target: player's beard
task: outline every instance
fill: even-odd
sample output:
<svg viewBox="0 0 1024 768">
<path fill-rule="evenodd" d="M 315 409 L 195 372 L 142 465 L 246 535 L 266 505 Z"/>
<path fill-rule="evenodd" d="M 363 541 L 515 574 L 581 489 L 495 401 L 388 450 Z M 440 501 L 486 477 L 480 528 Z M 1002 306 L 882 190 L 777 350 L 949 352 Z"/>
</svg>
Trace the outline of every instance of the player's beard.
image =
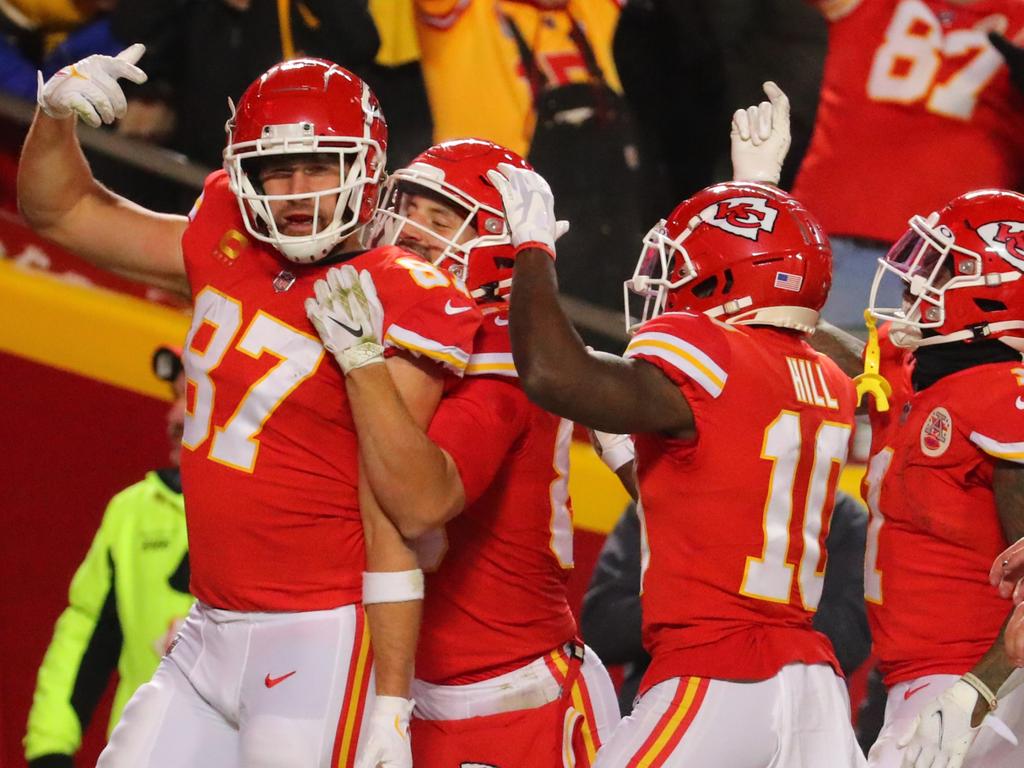
<svg viewBox="0 0 1024 768">
<path fill-rule="evenodd" d="M 430 249 L 422 243 L 408 238 L 400 237 L 397 243 L 399 247 L 412 252 L 424 259 L 430 261 L 431 259 Z"/>
</svg>

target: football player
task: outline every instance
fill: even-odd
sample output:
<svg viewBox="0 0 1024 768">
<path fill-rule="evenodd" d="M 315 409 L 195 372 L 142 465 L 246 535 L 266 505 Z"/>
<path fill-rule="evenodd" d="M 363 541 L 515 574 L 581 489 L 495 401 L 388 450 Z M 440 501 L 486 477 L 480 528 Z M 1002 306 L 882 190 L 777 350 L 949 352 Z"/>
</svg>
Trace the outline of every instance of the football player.
<svg viewBox="0 0 1024 768">
<path fill-rule="evenodd" d="M 19 202 L 26 219 L 39 231 L 105 268 L 192 296 L 196 308 L 184 355 L 189 394 L 181 460 L 192 568 L 191 588 L 199 602 L 153 678 L 130 703 L 99 764 L 103 766 L 349 766 L 373 766 L 410 766 L 407 720 L 413 658 L 402 638 L 415 635 L 423 581 L 413 553 L 377 506 L 358 464 L 356 435 L 339 369 L 327 355 L 302 303 L 332 264 L 345 261 L 372 272 L 389 308 L 381 320 L 390 373 L 413 419 L 425 426 L 440 399 L 447 375 L 465 371 L 480 313 L 440 270 L 399 248 L 363 249 L 363 229 L 376 206 L 388 131 L 375 97 L 364 82 L 331 62 L 304 58 L 275 65 L 248 88 L 229 118 L 223 170 L 212 173 L 190 217 L 162 215 L 141 208 L 103 188 L 92 176 L 75 136 L 76 116 L 94 126 L 123 116 L 126 102 L 116 79 L 145 80 L 136 64 L 144 49 L 136 44 L 115 58 L 94 55 L 62 71 L 39 89 L 39 105 L 19 165 Z M 370 635 L 365 631 L 363 604 L 373 633 L 377 696 L 371 688 Z M 346 370 L 366 361 L 341 353 L 337 361 Z"/>
<path fill-rule="evenodd" d="M 421 539 L 421 564 L 427 572 L 423 620 L 416 659 L 415 708 L 412 728 L 414 764 L 420 768 L 478 765 L 589 766 L 619 718 L 613 685 L 598 657 L 580 643 L 565 590 L 573 563 L 572 512 L 567 485 L 572 424 L 531 404 L 520 387 L 512 358 L 508 329 L 508 303 L 514 254 L 500 194 L 486 175 L 503 163 L 530 168 L 518 155 L 488 141 L 460 140 L 433 146 L 390 177 L 379 219 L 383 237 L 420 253 L 463 283 L 485 316 L 462 382 L 442 403 L 426 431 L 406 414 L 385 366 L 366 366 L 350 371 L 346 382 L 370 483 L 383 507 L 406 537 Z M 309 310 L 329 346 L 341 325 L 372 326 L 373 289 L 346 266 L 346 289 L 362 296 L 350 302 L 337 294 L 309 301 Z"/>
<path fill-rule="evenodd" d="M 516 256 L 510 312 L 513 358 L 527 394 L 542 407 L 599 431 L 633 434 L 642 517 L 644 641 L 653 658 L 635 708 L 598 755 L 597 765 L 732 766 L 807 765 L 858 766 L 864 763 L 850 724 L 849 700 L 830 643 L 809 625 L 822 591 L 823 551 L 838 473 L 846 457 L 853 426 L 854 394 L 851 381 L 804 342 L 829 291 L 831 267 L 828 243 L 818 223 L 795 199 L 767 184 L 739 181 L 713 185 L 686 200 L 647 234 L 633 277 L 624 283 L 631 340 L 623 358 L 588 353 L 558 305 L 554 264 L 556 224 L 551 193 L 543 179 L 529 170 L 505 165 L 491 177 L 501 190 Z M 641 302 L 638 321 L 630 308 L 634 297 Z"/>
<path fill-rule="evenodd" d="M 1024 672 L 1015 673 L 1002 639 L 1011 588 L 1002 596 L 988 584 L 994 558 L 1024 532 L 1024 310 L 1024 196 L 1011 192 L 983 189 L 956 198 L 935 214 L 911 217 L 909 229 L 879 264 L 870 301 L 874 317 L 891 322 L 884 347 L 892 393 L 888 412 L 871 411 L 873 447 L 864 489 L 871 513 L 865 569 L 865 591 L 876 655 L 889 690 L 885 724 L 869 755 L 869 765 L 885 768 L 970 765 L 988 768 L 1022 765 L 1024 750 L 1024 691 L 1014 690 Z M 900 307 L 883 307 L 878 298 L 885 280 L 897 281 L 904 297 Z"/>
<path fill-rule="evenodd" d="M 793 188 L 793 194 L 819 216 L 834 248 L 836 286 L 823 313 L 839 326 L 858 329 L 878 258 L 902 235 L 908 217 L 915 213 L 935 210 L 963 191 L 986 187 L 1017 188 L 1024 170 L 1024 135 L 1010 127 L 1022 120 L 1024 101 L 1011 83 L 1004 59 L 986 35 L 994 30 L 1019 43 L 1024 35 L 1024 2 L 1020 0 L 811 0 L 828 20 L 828 47 L 812 138 Z M 970 162 L 942 162 L 951 157 L 968 157 Z M 899 303 L 898 289 L 889 300 Z M 864 194 L 865 185 L 872 186 L 872 194 Z"/>
</svg>

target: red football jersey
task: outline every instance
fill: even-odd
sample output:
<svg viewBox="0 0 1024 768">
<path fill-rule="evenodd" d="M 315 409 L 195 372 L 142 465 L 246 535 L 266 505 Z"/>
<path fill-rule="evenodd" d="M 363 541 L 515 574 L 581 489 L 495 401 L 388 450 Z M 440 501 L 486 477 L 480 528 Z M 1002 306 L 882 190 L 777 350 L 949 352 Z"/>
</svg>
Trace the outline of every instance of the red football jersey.
<svg viewBox="0 0 1024 768">
<path fill-rule="evenodd" d="M 502 674 L 532 661 L 573 638 L 577 629 L 567 601 L 566 584 L 573 561 L 573 525 L 567 482 L 572 424 L 531 404 L 520 387 L 513 362 L 505 310 L 487 314 L 475 341 L 465 378 L 442 402 L 430 427 L 429 436 L 453 457 L 465 489 L 466 506 L 462 513 L 422 544 L 421 563 L 427 572 L 423 620 L 416 662 L 416 677 L 434 684 L 462 684 Z"/>
<path fill-rule="evenodd" d="M 987 581 L 992 560 L 1008 545 L 997 515 L 993 491 L 993 469 L 998 459 L 1024 463 L 1024 367 L 1019 363 L 994 363 L 951 374 L 910 397 L 887 432 L 875 442 L 865 486 L 871 514 L 865 568 L 865 595 L 876 656 L 888 686 L 929 674 L 961 674 L 972 668 L 995 640 L 1011 607 Z"/>
<path fill-rule="evenodd" d="M 330 264 L 299 265 L 283 260 L 273 248 L 249 239 L 224 172 L 212 173 L 183 238 L 183 250 L 195 307 L 184 355 L 189 397 L 183 437 L 182 474 L 187 514 L 193 595 L 212 606 L 245 611 L 286 611 L 326 609 L 359 601 L 365 558 L 357 494 L 357 445 L 342 374 L 306 316 L 303 301 L 313 295 L 313 282 L 326 274 Z M 391 247 L 362 252 L 345 263 L 371 271 L 385 309 L 386 345 L 432 358 L 456 374 L 464 371 L 481 317 L 473 303 L 436 268 L 400 249 Z"/>
<path fill-rule="evenodd" d="M 770 328 L 727 326 L 700 314 L 666 313 L 642 325 L 624 353 L 657 366 L 680 388 L 694 412 L 697 437 L 691 440 L 670 439 L 656 433 L 635 436 L 645 546 L 643 588 L 644 644 L 653 657 L 642 689 L 669 678 L 688 675 L 735 680 L 766 680 L 788 663 L 829 663 L 840 673 L 829 640 L 810 626 L 824 584 L 825 546 L 838 477 L 847 455 L 854 422 L 853 383 L 830 361 L 793 333 Z"/>
<path fill-rule="evenodd" d="M 910 215 L 927 215 L 960 194 L 979 187 L 1016 188 L 1024 175 L 1024 134 L 1017 128 L 1024 113 L 1024 98 L 1012 87 L 1002 55 L 987 41 L 986 33 L 994 29 L 1020 41 L 1024 24 L 1024 0 L 981 0 L 966 4 L 937 0 L 818 0 L 831 22 L 820 99 L 813 136 L 792 193 L 814 212 L 830 235 L 857 236 L 892 242 L 906 230 Z"/>
</svg>

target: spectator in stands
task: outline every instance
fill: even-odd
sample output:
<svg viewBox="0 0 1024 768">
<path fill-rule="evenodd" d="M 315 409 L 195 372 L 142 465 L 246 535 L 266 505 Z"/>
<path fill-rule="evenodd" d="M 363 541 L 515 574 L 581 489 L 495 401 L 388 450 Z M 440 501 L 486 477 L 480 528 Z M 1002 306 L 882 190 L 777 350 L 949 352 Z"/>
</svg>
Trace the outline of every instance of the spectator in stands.
<svg viewBox="0 0 1024 768">
<path fill-rule="evenodd" d="M 110 733 L 135 689 L 150 678 L 194 600 L 188 591 L 189 573 L 185 516 L 178 469 L 185 404 L 185 379 L 179 351 L 161 346 L 153 356 L 153 373 L 173 386 L 174 400 L 166 419 L 171 444 L 170 467 L 149 472 L 144 479 L 120 492 L 111 500 L 89 550 L 70 584 L 69 604 L 56 623 L 53 637 L 41 666 L 24 740 L 25 756 L 31 768 L 70 768 L 96 707 L 115 669 L 120 676 L 106 733 Z"/>
<path fill-rule="evenodd" d="M 37 85 L 37 70 L 42 70 L 45 79 L 62 67 L 92 53 L 115 54 L 124 47 L 112 36 L 108 20 L 101 15 L 113 7 L 117 0 L 7 0 L 0 3 L 0 91 L 27 100 L 35 100 Z"/>
<path fill-rule="evenodd" d="M 622 305 L 621 283 L 635 260 L 636 244 L 650 223 L 643 215 L 643 201 L 631 114 L 619 94 L 620 86 L 610 49 L 621 2 L 613 0 L 414 0 L 423 71 L 433 116 L 435 141 L 472 136 L 492 140 L 525 156 L 550 185 L 559 201 L 560 214 L 577 225 L 560 243 L 559 280 L 564 289 L 572 295 L 617 311 Z M 594 346 L 612 348 L 617 343 L 604 337 L 586 337 Z"/>
<path fill-rule="evenodd" d="M 171 145 L 192 159 L 210 167 L 220 167 L 224 135 L 224 104 L 229 97 L 236 101 L 252 80 L 278 61 L 304 55 L 326 58 L 353 69 L 373 61 L 380 41 L 365 0 L 281 0 L 275 3 L 256 0 L 120 0 L 111 21 L 114 34 L 120 39 L 142 42 L 147 46 L 147 71 L 151 80 L 168 82 L 174 94 L 173 106 L 179 118 Z"/>
<path fill-rule="evenodd" d="M 920 211 L 938 210 L 948 201 L 969 190 L 990 187 L 1018 189 L 1024 167 L 1024 134 L 1019 130 L 1024 98 L 1012 88 L 1003 58 L 988 40 L 987 33 L 995 30 L 1014 40 L 1024 33 L 1024 3 L 1019 0 L 815 0 L 830 23 L 828 50 L 814 135 L 792 192 L 818 217 L 833 241 L 833 287 L 822 317 L 846 328 L 860 327 L 878 257 L 905 231 L 907 218 Z M 878 303 L 899 307 L 899 295 L 889 295 Z"/>
<path fill-rule="evenodd" d="M 581 628 L 584 639 L 607 665 L 625 664 L 625 675 L 619 694 L 619 705 L 623 715 L 629 715 L 641 680 L 650 660 L 641 642 L 641 542 L 640 524 L 635 505 L 631 504 L 608 537 L 601 552 L 583 602 Z M 830 531 L 826 541 L 828 564 L 821 601 L 813 625 L 830 638 L 844 673 L 849 674 L 868 658 L 871 643 L 863 597 L 863 566 L 866 536 L 867 515 L 862 506 L 849 495 L 837 492 Z"/>
</svg>

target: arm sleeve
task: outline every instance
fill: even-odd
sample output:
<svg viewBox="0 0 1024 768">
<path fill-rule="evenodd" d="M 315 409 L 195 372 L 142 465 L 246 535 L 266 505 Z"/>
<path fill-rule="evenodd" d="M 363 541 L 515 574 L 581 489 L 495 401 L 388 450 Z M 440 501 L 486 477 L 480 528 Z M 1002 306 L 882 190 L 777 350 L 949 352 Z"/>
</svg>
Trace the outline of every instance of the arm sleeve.
<svg viewBox="0 0 1024 768">
<path fill-rule="evenodd" d="M 658 317 L 642 326 L 632 338 L 623 357 L 641 359 L 657 367 L 677 385 L 681 387 L 691 404 L 719 397 L 727 384 L 730 349 L 723 330 L 706 317 L 679 313 Z"/>
<path fill-rule="evenodd" d="M 109 530 L 114 512 L 113 504 L 108 510 L 84 560 L 73 577 L 69 591 L 69 604 L 58 619 L 52 639 L 39 670 L 24 743 L 27 761 L 46 755 L 74 755 L 80 746 L 82 736 L 117 664 L 122 643 L 122 635 L 116 609 L 113 560 L 110 553 Z"/>
<path fill-rule="evenodd" d="M 641 565 L 640 527 L 635 505 L 630 504 L 604 543 L 583 601 L 581 616 L 581 631 L 584 639 L 606 664 L 643 663 L 648 658 L 641 639 L 641 601 L 640 597 Z"/>
<path fill-rule="evenodd" d="M 994 377 L 991 385 L 975 393 L 968 403 L 966 412 L 970 426 L 969 440 L 985 453 L 996 459 L 1024 465 L 1024 366 L 1006 369 Z"/>
<path fill-rule="evenodd" d="M 464 375 L 474 344 L 474 338 L 483 318 L 473 301 L 450 284 L 433 266 L 408 257 L 403 257 L 373 273 L 378 292 L 385 309 L 384 328 L 384 347 L 404 351 L 433 360 L 457 376 Z"/>
<path fill-rule="evenodd" d="M 512 383 L 484 377 L 468 377 L 452 394 L 443 399 L 429 427 L 428 435 L 437 445 L 451 456 L 459 473 L 465 494 L 467 507 L 479 499 L 491 484 L 525 426 L 525 395 Z"/>
<path fill-rule="evenodd" d="M 863 573 L 867 523 L 867 512 L 854 498 L 837 491 L 830 530 L 826 543 L 828 561 L 821 600 L 813 621 L 814 628 L 828 636 L 844 673 L 848 675 L 863 663 L 870 653 L 871 641 L 864 599 Z"/>
</svg>

